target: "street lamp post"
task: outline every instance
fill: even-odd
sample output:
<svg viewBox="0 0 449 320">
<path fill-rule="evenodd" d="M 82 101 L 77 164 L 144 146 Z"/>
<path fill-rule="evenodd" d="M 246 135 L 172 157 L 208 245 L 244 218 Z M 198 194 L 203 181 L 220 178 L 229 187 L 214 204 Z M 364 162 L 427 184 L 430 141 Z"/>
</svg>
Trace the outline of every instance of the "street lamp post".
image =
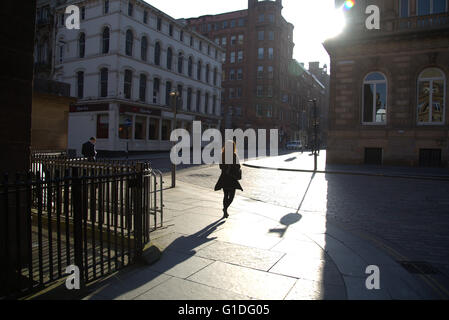
<svg viewBox="0 0 449 320">
<path fill-rule="evenodd" d="M 179 96 L 179 92 L 175 91 L 171 91 L 170 94 L 173 112 L 174 118 L 174 127 L 176 130 L 177 122 L 177 100 Z M 172 163 L 171 168 L 172 184 L 172 188 L 175 188 L 176 186 L 176 165 Z M 176 144 L 176 142 L 173 142 L 173 148 Z"/>
<path fill-rule="evenodd" d="M 309 100 L 309 102 L 313 102 L 314 106 L 313 117 L 314 117 L 313 121 L 314 131 L 314 142 L 313 153 L 312 153 L 314 156 L 314 171 L 317 171 L 317 167 L 318 147 L 318 124 L 317 104 L 317 100 L 316 98 L 312 100 Z"/>
</svg>

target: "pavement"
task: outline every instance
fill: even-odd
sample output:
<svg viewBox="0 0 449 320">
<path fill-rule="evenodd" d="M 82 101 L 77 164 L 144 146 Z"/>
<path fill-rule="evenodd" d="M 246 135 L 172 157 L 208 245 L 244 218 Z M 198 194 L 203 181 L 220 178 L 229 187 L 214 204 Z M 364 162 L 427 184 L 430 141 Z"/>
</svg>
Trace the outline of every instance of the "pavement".
<svg viewBox="0 0 449 320">
<path fill-rule="evenodd" d="M 222 220 L 222 193 L 212 191 L 219 171 L 216 166 L 202 166 L 179 171 L 176 189 L 165 190 L 164 227 L 152 233 L 152 243 L 162 251 L 162 258 L 152 266 L 135 265 L 95 285 L 85 299 L 100 300 L 118 299 L 153 300 L 331 300 L 448 299 L 447 270 L 447 230 L 446 216 L 435 233 L 445 246 L 431 257 L 443 272 L 439 275 L 417 274 L 404 267 L 400 262 L 411 260 L 388 237 L 388 229 L 383 238 L 371 229 L 360 227 L 367 215 L 373 214 L 371 227 L 384 228 L 372 212 L 381 213 L 388 212 L 391 223 L 380 217 L 381 222 L 392 225 L 393 235 L 402 241 L 401 228 L 396 225 L 403 215 L 390 216 L 392 212 L 382 208 L 382 203 L 374 210 L 355 208 L 366 214 L 352 219 L 336 217 L 337 213 L 354 211 L 346 206 L 348 198 L 341 189 L 336 201 L 330 194 L 333 179 L 324 174 L 284 172 L 244 167 L 242 184 L 245 191 L 238 194 L 229 211 L 230 217 Z M 302 158 L 301 168 L 306 168 L 312 158 L 300 152 L 282 156 L 278 160 L 272 158 L 252 160 L 252 166 L 267 167 L 267 161 L 273 161 L 272 169 L 284 163 L 296 166 L 295 159 Z M 358 177 L 369 193 L 378 189 L 377 182 L 388 190 L 391 178 Z M 367 268 L 374 265 L 379 269 L 380 289 L 367 290 Z M 412 215 L 407 215 L 413 226 L 405 226 L 406 234 L 413 233 L 419 238 L 422 221 L 416 221 Z M 357 181 L 339 185 L 347 189 L 351 201 L 357 202 L 351 188 L 361 189 Z M 427 190 L 428 183 L 443 183 L 424 181 L 423 189 Z M 445 192 L 448 186 L 445 182 L 440 191 Z M 419 249 L 416 258 L 421 258 Z"/>
</svg>

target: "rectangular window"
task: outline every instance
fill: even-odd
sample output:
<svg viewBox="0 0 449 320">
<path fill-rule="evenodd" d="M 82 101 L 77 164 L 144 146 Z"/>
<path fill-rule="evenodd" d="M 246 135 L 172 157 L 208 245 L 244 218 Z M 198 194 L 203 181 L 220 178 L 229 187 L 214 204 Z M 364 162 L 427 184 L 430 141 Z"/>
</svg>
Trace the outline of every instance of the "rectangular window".
<svg viewBox="0 0 449 320">
<path fill-rule="evenodd" d="M 263 66 L 258 66 L 257 73 L 257 78 L 259 79 L 263 78 L 263 74 L 264 68 Z"/>
<path fill-rule="evenodd" d="M 230 88 L 229 91 L 229 98 L 232 99 L 235 97 L 235 90 L 234 88 Z"/>
<path fill-rule="evenodd" d="M 274 32 L 273 31 L 269 31 L 269 40 L 272 40 L 270 41 L 274 40 Z"/>
<path fill-rule="evenodd" d="M 231 46 L 232 46 L 236 45 L 237 37 L 235 36 L 231 36 Z"/>
<path fill-rule="evenodd" d="M 110 13 L 109 12 L 109 0 L 105 0 L 104 3 L 104 11 L 103 9 L 104 14 Z"/>
<path fill-rule="evenodd" d="M 242 34 L 240 35 L 238 35 L 238 43 L 239 45 L 243 45 L 244 41 L 244 35 Z"/>
<path fill-rule="evenodd" d="M 258 39 L 259 41 L 263 41 L 264 39 L 264 31 L 259 31 L 258 34 Z"/>
<path fill-rule="evenodd" d="M 77 73 L 77 97 L 81 99 L 84 97 L 84 71 L 83 73 L 82 71 Z"/>
<path fill-rule="evenodd" d="M 133 120 L 131 115 L 120 115 L 119 120 L 119 137 L 120 139 L 124 139 L 126 140 L 131 139 L 132 135 L 132 126 Z"/>
<path fill-rule="evenodd" d="M 269 48 L 268 53 L 268 57 L 271 61 L 274 57 L 274 52 L 273 48 Z"/>
<path fill-rule="evenodd" d="M 244 18 L 240 18 L 238 23 L 239 27 L 243 27 L 245 24 L 245 19 Z"/>
<path fill-rule="evenodd" d="M 263 86 L 257 86 L 257 90 L 256 91 L 257 97 L 262 97 L 263 95 Z"/>
<path fill-rule="evenodd" d="M 222 47 L 226 47 L 227 43 L 227 37 L 222 37 L 222 42 L 221 43 Z"/>
<path fill-rule="evenodd" d="M 228 22 L 227 21 L 223 21 L 223 29 L 229 28 L 228 27 Z"/>
<path fill-rule="evenodd" d="M 271 97 L 269 98 L 273 97 L 273 88 L 272 86 L 268 86 L 267 93 L 267 97 Z"/>
<path fill-rule="evenodd" d="M 235 70 L 233 69 L 230 70 L 230 75 L 229 79 L 231 80 L 235 80 Z"/>
<path fill-rule="evenodd" d="M 243 78 L 243 71 L 242 69 L 238 69 L 237 72 L 237 80 L 242 80 Z"/>
<path fill-rule="evenodd" d="M 230 59 L 230 63 L 235 63 L 235 52 L 231 52 Z"/>
<path fill-rule="evenodd" d="M 238 98 L 242 97 L 242 88 L 238 87 L 240 88 L 237 88 L 237 92 L 236 95 Z"/>
<path fill-rule="evenodd" d="M 84 6 L 82 7 L 81 8 L 81 20 L 85 20 L 86 14 L 86 7 Z"/>
<path fill-rule="evenodd" d="M 169 35 L 172 36 L 173 36 L 173 26 L 171 23 L 169 26 Z"/>
<path fill-rule="evenodd" d="M 197 92 L 196 99 L 196 111 L 198 112 L 200 111 L 201 103 L 201 91 L 198 90 Z"/>
<path fill-rule="evenodd" d="M 146 101 L 146 89 L 147 79 L 146 75 L 143 74 L 141 75 L 140 76 L 139 96 L 139 99 L 144 102 Z"/>
<path fill-rule="evenodd" d="M 214 41 L 216 45 L 220 45 L 220 38 L 216 37 L 218 38 L 214 38 L 216 39 Z"/>
<path fill-rule="evenodd" d="M 149 140 L 159 140 L 159 119 L 154 118 L 150 118 L 149 123 Z"/>
<path fill-rule="evenodd" d="M 130 1 L 128 4 L 128 14 L 129 16 L 133 16 L 133 5 Z"/>
<path fill-rule="evenodd" d="M 256 116 L 259 117 L 263 117 L 263 113 L 262 106 L 258 104 L 256 106 Z"/>
<path fill-rule="evenodd" d="M 405 18 L 405 17 L 409 17 L 409 0 L 400 0 L 400 17 Z"/>
<path fill-rule="evenodd" d="M 265 113 L 267 118 L 272 118 L 273 114 L 273 108 L 270 104 L 270 106 L 267 106 L 265 111 L 266 111 Z"/>
<path fill-rule="evenodd" d="M 148 22 L 148 11 L 145 10 L 143 14 L 143 21 L 146 25 Z"/>
<path fill-rule="evenodd" d="M 273 68 L 274 67 L 270 66 L 268 68 L 268 77 L 269 79 L 273 79 L 274 77 Z"/>
<path fill-rule="evenodd" d="M 230 25 L 231 29 L 232 28 L 236 27 L 236 21 L 235 20 L 231 20 Z"/>
<path fill-rule="evenodd" d="M 223 53 L 222 58 L 222 63 L 226 63 L 226 53 Z"/>
<path fill-rule="evenodd" d="M 183 42 L 184 40 L 184 32 L 182 29 L 180 32 L 180 41 Z"/>
<path fill-rule="evenodd" d="M 97 123 L 96 138 L 101 139 L 108 139 L 109 125 L 109 115 L 107 114 L 100 114 L 98 115 L 97 116 Z"/>
<path fill-rule="evenodd" d="M 139 140 L 145 140 L 146 134 L 147 118 L 142 116 L 136 116 L 135 121 L 135 134 L 134 139 Z"/>
<path fill-rule="evenodd" d="M 157 30 L 160 31 L 161 31 L 162 27 L 162 19 L 161 17 L 157 17 Z"/>
<path fill-rule="evenodd" d="M 161 139 L 162 141 L 166 141 L 170 140 L 171 128 L 172 121 L 170 120 L 165 119 L 163 120 L 162 121 L 162 132 Z"/>
<path fill-rule="evenodd" d="M 128 70 L 125 71 L 124 84 L 124 94 L 126 99 L 131 99 L 132 81 L 132 71 Z"/>
<path fill-rule="evenodd" d="M 259 14 L 258 21 L 260 23 L 264 22 L 264 14 Z"/>
<path fill-rule="evenodd" d="M 273 14 L 269 14 L 268 17 L 269 17 L 269 21 L 270 23 L 274 23 L 275 22 L 275 18 Z"/>
<path fill-rule="evenodd" d="M 258 59 L 260 60 L 264 59 L 264 48 L 258 48 Z"/>
</svg>

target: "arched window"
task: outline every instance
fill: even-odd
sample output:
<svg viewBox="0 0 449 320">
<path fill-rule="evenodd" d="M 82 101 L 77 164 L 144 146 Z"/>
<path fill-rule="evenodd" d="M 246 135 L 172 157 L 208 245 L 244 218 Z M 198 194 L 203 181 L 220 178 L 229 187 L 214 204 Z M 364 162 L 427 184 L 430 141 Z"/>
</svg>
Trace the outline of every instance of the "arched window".
<svg viewBox="0 0 449 320">
<path fill-rule="evenodd" d="M 158 42 L 156 42 L 155 47 L 154 57 L 154 61 L 155 65 L 160 65 L 160 51 L 161 47 L 160 49 L 160 43 Z"/>
<path fill-rule="evenodd" d="M 81 33 L 79 37 L 79 56 L 80 58 L 84 58 L 85 54 L 85 33 Z"/>
<path fill-rule="evenodd" d="M 131 30 L 127 30 L 126 35 L 126 46 L 125 51 L 126 55 L 131 56 L 132 56 L 133 42 L 133 34 Z"/>
<path fill-rule="evenodd" d="M 107 27 L 106 26 L 103 30 L 102 39 L 102 52 L 103 54 L 107 54 L 109 52 L 110 34 L 110 29 Z"/>
<path fill-rule="evenodd" d="M 364 80 L 363 87 L 363 123 L 368 124 L 386 124 L 387 108 L 387 82 L 386 77 L 382 74 L 378 72 L 374 72 L 367 75 Z"/>
<path fill-rule="evenodd" d="M 178 56 L 178 73 L 183 73 L 183 65 L 184 57 L 181 51 Z"/>
<path fill-rule="evenodd" d="M 148 44 L 147 37 L 145 36 L 143 36 L 141 42 L 141 58 L 143 61 L 147 61 Z"/>
<path fill-rule="evenodd" d="M 192 57 L 189 57 L 188 62 L 188 76 L 191 77 L 192 77 L 193 73 L 193 61 Z"/>
<path fill-rule="evenodd" d="M 206 72 L 205 79 L 206 83 L 209 83 L 209 79 L 210 67 L 208 63 L 206 66 Z"/>
<path fill-rule="evenodd" d="M 437 68 L 427 68 L 419 75 L 418 82 L 418 92 L 417 115 L 418 124 L 444 124 L 445 108 L 445 96 L 446 80 L 443 72 Z"/>
<path fill-rule="evenodd" d="M 140 77 L 139 94 L 139 99 L 144 102 L 146 101 L 146 93 L 147 77 L 145 74 L 141 74 Z"/>
<path fill-rule="evenodd" d="M 168 70 L 171 70 L 172 66 L 172 61 L 173 55 L 172 50 L 173 49 L 169 48 L 167 50 L 167 64 L 166 66 Z"/>
<path fill-rule="evenodd" d="M 84 73 L 83 71 L 79 71 L 78 73 L 77 71 L 77 97 L 81 99 L 84 97 Z"/>
<path fill-rule="evenodd" d="M 202 70 L 202 65 L 201 61 L 198 61 L 197 72 L 197 80 L 201 80 L 201 75 L 202 71 L 201 68 Z"/>
<path fill-rule="evenodd" d="M 124 95 L 126 99 L 131 99 L 132 85 L 132 71 L 130 70 L 125 70 L 124 83 Z"/>
<path fill-rule="evenodd" d="M 102 68 L 100 71 L 100 96 L 103 97 L 107 97 L 108 93 L 108 69 L 106 68 Z"/>
</svg>

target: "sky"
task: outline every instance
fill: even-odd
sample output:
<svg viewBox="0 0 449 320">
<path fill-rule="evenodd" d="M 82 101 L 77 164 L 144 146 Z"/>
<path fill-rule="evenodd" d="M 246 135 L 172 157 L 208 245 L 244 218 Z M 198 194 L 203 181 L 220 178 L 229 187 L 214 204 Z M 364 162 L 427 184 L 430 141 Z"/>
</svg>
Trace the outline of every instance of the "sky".
<svg viewBox="0 0 449 320">
<path fill-rule="evenodd" d="M 334 0 L 283 0 L 283 9 L 282 14 L 284 18 L 295 26 L 294 31 L 294 38 L 295 46 L 293 58 L 300 62 L 304 62 L 307 68 L 308 62 L 315 61 L 320 61 L 321 66 L 325 64 L 329 65 L 329 56 L 321 44 L 325 39 L 336 35 L 343 26 L 344 21 L 341 14 L 334 9 Z M 247 0 L 145 0 L 153 6 L 176 19 L 183 18 L 197 17 L 208 14 L 216 14 L 246 9 L 248 4 Z"/>
</svg>

